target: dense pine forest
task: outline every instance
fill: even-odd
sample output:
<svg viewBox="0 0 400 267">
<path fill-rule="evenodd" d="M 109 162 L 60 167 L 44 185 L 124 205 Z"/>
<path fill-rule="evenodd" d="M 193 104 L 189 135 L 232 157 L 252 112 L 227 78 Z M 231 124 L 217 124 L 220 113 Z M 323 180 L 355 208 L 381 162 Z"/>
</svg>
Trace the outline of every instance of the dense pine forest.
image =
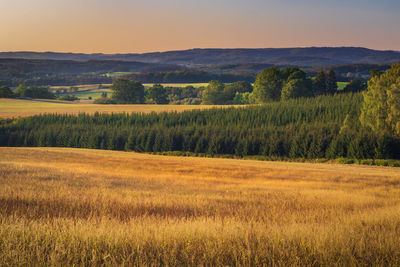
<svg viewBox="0 0 400 267">
<path fill-rule="evenodd" d="M 330 96 L 320 96 L 313 98 L 301 98 L 255 106 L 228 108 L 217 108 L 199 111 L 188 111 L 180 113 L 124 114 L 66 115 L 52 114 L 2 121 L 0 125 L 0 146 L 41 146 L 86 148 L 148 152 L 183 151 L 206 154 L 211 156 L 225 154 L 240 156 L 259 155 L 271 158 L 284 159 L 348 158 L 363 159 L 400 158 L 400 141 L 391 135 L 379 134 L 362 127 L 359 121 L 362 99 L 362 93 L 349 93 Z"/>
</svg>

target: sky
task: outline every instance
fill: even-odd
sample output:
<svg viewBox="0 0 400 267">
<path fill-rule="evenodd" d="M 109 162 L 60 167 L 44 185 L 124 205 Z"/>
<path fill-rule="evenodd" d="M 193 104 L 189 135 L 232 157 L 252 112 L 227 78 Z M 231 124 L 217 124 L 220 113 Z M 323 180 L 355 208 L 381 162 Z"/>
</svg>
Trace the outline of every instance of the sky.
<svg viewBox="0 0 400 267">
<path fill-rule="evenodd" d="M 198 48 L 262 48 L 324 46 L 358 46 L 382 50 L 400 50 L 400 0 L 148 0 L 144 1 L 134 0 L 0 0 L 0 51 L 42 51 L 100 53 L 137 53 Z"/>
</svg>

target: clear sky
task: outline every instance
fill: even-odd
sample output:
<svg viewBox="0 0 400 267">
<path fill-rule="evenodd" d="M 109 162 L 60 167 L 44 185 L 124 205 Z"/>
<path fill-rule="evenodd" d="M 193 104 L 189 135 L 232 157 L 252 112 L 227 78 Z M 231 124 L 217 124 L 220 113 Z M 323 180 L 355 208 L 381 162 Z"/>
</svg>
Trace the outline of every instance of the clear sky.
<svg viewBox="0 0 400 267">
<path fill-rule="evenodd" d="M 322 46 L 358 46 L 386 50 L 400 50 L 400 0 L 144 0 L 0 0 L 0 51 L 49 51 L 94 53 L 98 52 L 109 53 L 145 52 L 175 50 L 194 48 L 252 48 Z"/>
</svg>

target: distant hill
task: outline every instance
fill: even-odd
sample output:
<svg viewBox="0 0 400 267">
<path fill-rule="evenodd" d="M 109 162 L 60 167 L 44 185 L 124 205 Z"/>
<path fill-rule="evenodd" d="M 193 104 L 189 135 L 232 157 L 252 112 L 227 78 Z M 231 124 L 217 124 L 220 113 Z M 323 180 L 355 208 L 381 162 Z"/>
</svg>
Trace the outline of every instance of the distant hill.
<svg viewBox="0 0 400 267">
<path fill-rule="evenodd" d="M 137 62 L 116 61 L 106 60 L 93 60 L 85 61 L 38 59 L 0 58 L 0 85 L 17 86 L 22 83 L 30 85 L 69 85 L 78 84 L 101 83 L 111 83 L 113 79 L 102 74 L 113 72 L 135 72 L 133 73 L 150 72 L 175 71 L 186 69 L 184 67 L 175 65 Z"/>
<path fill-rule="evenodd" d="M 41 59 L 30 59 L 8 58 L 0 58 L 0 72 L 9 69 L 16 69 L 20 71 L 29 72 L 33 71 L 42 72 L 82 73 L 89 72 L 147 72 L 166 71 L 181 70 L 185 69 L 184 67 L 175 65 L 168 64 L 146 63 L 142 62 L 124 61 L 100 60 L 79 61 L 67 60 Z"/>
<path fill-rule="evenodd" d="M 295 65 L 301 67 L 315 67 L 332 65 L 355 64 L 361 63 L 372 64 L 386 64 L 400 62 L 400 51 L 382 51 L 356 47 L 309 47 L 307 48 L 276 48 L 254 49 L 196 49 L 138 54 L 90 54 L 74 53 L 36 52 L 4 52 L 0 53 L 0 58 L 46 59 L 53 60 L 68 60 L 79 61 L 102 60 L 127 61 L 134 61 L 147 63 L 168 64 L 190 66 L 199 66 L 218 65 L 235 64 L 258 63 L 278 65 Z"/>
</svg>

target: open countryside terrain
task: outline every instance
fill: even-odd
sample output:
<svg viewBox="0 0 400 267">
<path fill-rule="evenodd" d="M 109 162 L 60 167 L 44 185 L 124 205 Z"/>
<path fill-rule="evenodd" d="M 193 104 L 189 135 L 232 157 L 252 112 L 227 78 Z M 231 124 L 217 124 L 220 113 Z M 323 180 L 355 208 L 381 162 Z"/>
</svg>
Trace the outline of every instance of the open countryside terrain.
<svg viewBox="0 0 400 267">
<path fill-rule="evenodd" d="M 398 266 L 400 262 L 400 175 L 398 168 L 278 162 L 263 162 L 226 159 L 186 158 L 111 151 L 57 148 L 0 148 L 0 259 L 9 265 L 43 264 L 54 265 L 236 265 L 342 265 L 386 265 Z"/>
<path fill-rule="evenodd" d="M 140 113 L 163 112 L 172 112 L 176 111 L 178 112 L 187 110 L 212 108 L 219 106 L 211 105 L 163 105 L 143 104 L 121 105 L 104 105 L 98 104 L 73 102 L 73 103 L 65 101 L 41 100 L 31 100 L 9 99 L 0 99 L 0 118 L 26 117 L 41 114 L 57 113 L 60 114 L 77 114 L 82 113 L 93 114 L 97 112 L 100 113 L 121 113 L 125 112 L 128 113 L 135 112 Z"/>
<path fill-rule="evenodd" d="M 58 96 L 69 95 L 73 95 L 79 98 L 79 99 L 88 100 L 92 99 L 93 100 L 101 98 L 103 93 L 106 93 L 108 97 L 112 96 L 112 91 L 110 88 L 113 84 L 90 84 L 88 85 L 62 86 L 53 86 L 49 87 L 49 90 L 54 93 L 57 93 Z M 189 86 L 196 88 L 202 87 L 206 87 L 209 83 L 162 83 L 161 85 L 165 87 L 177 87 L 181 88 Z M 146 83 L 142 85 L 146 88 L 149 88 L 153 86 L 153 83 Z M 72 91 L 71 88 L 75 88 L 76 91 Z M 59 92 L 64 91 L 61 93 Z"/>
</svg>

